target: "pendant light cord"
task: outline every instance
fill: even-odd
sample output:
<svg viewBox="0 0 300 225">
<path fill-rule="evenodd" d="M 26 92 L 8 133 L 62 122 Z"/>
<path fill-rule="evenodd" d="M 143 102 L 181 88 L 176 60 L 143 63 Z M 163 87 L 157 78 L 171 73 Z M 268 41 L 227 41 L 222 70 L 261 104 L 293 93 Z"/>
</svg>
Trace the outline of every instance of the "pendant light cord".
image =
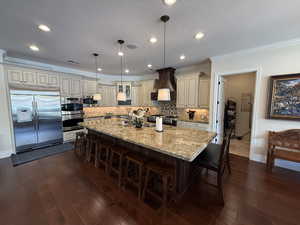
<svg viewBox="0 0 300 225">
<path fill-rule="evenodd" d="M 96 84 L 98 80 L 98 75 L 97 71 L 98 67 L 97 56 L 95 56 L 95 61 L 96 69 L 95 67 L 96 77 Z"/>
<path fill-rule="evenodd" d="M 123 56 L 119 57 L 121 58 L 121 84 L 122 86 L 122 82 L 123 70 Z"/>
<path fill-rule="evenodd" d="M 166 61 L 166 22 L 164 22 L 164 40 L 163 55 L 163 67 L 165 67 Z"/>
</svg>

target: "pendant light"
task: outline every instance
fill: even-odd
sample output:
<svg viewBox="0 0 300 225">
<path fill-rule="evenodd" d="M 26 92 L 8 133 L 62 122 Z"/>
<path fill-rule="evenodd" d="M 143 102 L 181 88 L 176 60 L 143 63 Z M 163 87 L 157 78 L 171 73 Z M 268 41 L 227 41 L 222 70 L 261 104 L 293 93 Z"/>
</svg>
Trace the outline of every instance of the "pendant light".
<svg viewBox="0 0 300 225">
<path fill-rule="evenodd" d="M 164 23 L 164 30 L 163 37 L 164 35 L 163 46 L 163 68 L 165 68 L 166 60 L 166 23 L 169 21 L 170 17 L 166 15 L 162 16 L 161 16 L 160 20 Z M 158 101 L 170 101 L 171 99 L 170 93 L 170 89 L 169 88 L 165 88 L 161 87 L 162 88 L 158 89 Z"/>
<path fill-rule="evenodd" d="M 121 83 L 122 89 L 120 92 L 118 89 L 117 100 L 118 101 L 126 101 L 126 96 L 124 92 L 122 82 L 123 84 L 123 58 L 124 54 L 122 50 L 123 50 L 122 47 L 123 49 L 124 40 L 118 40 L 119 45 L 120 43 L 120 48 L 118 54 L 119 55 L 121 60 L 120 59 L 121 65 Z M 123 54 L 120 54 L 121 53 Z"/>
<path fill-rule="evenodd" d="M 97 74 L 98 68 L 98 61 L 97 59 L 99 55 L 98 53 L 93 53 L 93 55 L 95 58 L 95 66 L 96 82 L 96 92 L 93 96 L 93 99 L 97 101 L 103 100 L 102 99 L 102 97 L 100 93 L 97 93 L 98 79 L 98 72 Z"/>
</svg>

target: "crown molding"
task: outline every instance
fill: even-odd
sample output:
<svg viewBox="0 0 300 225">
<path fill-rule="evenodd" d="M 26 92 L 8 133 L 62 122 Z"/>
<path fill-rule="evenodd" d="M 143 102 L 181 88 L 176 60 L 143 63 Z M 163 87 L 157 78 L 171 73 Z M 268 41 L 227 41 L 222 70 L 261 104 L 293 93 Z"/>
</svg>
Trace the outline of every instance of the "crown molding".
<svg viewBox="0 0 300 225">
<path fill-rule="evenodd" d="M 222 55 L 210 57 L 210 59 L 213 63 L 224 58 L 233 56 L 237 56 L 254 53 L 260 51 L 269 50 L 287 47 L 298 45 L 300 45 L 300 39 L 293 39 L 291 40 L 285 41 L 273 43 L 273 44 L 266 45 L 253 48 L 246 49 L 237 51 L 230 53 Z"/>
</svg>

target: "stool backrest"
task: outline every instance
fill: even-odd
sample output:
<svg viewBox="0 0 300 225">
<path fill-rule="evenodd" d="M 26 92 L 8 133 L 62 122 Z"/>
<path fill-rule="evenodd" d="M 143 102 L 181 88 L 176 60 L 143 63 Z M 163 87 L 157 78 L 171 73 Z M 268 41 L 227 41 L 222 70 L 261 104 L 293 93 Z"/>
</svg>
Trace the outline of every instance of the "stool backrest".
<svg viewBox="0 0 300 225">
<path fill-rule="evenodd" d="M 219 160 L 219 170 L 223 171 L 225 168 L 226 162 L 229 152 L 230 142 L 233 131 L 233 129 L 235 128 L 231 127 L 230 128 L 226 134 L 223 140 L 222 146 L 221 148 L 221 152 Z"/>
</svg>

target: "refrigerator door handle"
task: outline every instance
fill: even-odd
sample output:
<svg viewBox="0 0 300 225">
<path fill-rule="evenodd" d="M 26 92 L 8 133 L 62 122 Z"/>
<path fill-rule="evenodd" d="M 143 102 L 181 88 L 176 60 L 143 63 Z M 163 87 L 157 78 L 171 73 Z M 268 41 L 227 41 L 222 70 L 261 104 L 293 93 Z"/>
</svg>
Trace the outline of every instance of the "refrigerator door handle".
<svg viewBox="0 0 300 225">
<path fill-rule="evenodd" d="M 38 111 L 39 113 L 38 109 L 39 110 L 37 101 L 35 101 L 35 107 L 36 117 L 36 121 L 37 131 L 39 131 L 39 121 L 40 123 L 39 119 L 39 115 Z"/>
<path fill-rule="evenodd" d="M 35 131 L 37 131 L 36 124 L 36 114 L 35 101 L 32 101 L 32 106 L 33 114 L 32 112 L 33 119 L 32 117 L 33 122 L 33 126 Z"/>
</svg>

